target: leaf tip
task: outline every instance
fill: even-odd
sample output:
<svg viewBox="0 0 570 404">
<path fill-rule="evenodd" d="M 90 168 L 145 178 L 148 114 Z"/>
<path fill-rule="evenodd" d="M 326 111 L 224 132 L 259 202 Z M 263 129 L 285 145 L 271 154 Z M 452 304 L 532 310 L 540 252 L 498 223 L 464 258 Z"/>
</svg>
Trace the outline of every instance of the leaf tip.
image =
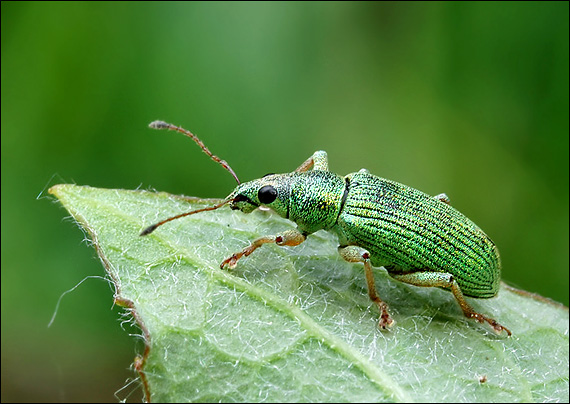
<svg viewBox="0 0 570 404">
<path fill-rule="evenodd" d="M 59 192 L 62 187 L 66 185 L 64 184 L 58 184 L 53 186 L 48 189 L 48 193 L 57 197 L 58 197 Z"/>
</svg>

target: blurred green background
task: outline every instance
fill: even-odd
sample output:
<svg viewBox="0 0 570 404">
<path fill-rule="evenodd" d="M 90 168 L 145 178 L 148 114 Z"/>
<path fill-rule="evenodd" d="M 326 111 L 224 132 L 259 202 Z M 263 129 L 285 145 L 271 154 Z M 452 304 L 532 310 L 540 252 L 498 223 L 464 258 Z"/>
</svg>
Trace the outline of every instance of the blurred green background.
<svg viewBox="0 0 570 404">
<path fill-rule="evenodd" d="M 152 189 L 202 197 L 225 197 L 236 185 L 230 175 L 203 155 L 192 142 L 178 134 L 151 131 L 146 125 L 157 118 L 182 125 L 199 135 L 212 151 L 228 161 L 243 181 L 272 172 L 290 172 L 319 148 L 327 151 L 331 170 L 344 175 L 364 167 L 378 175 L 410 185 L 434 195 L 446 191 L 454 205 L 486 231 L 501 249 L 505 281 L 568 305 L 569 65 L 568 2 L 480 3 L 310 3 L 49 3 L 1 2 L 1 266 L 1 401 L 116 401 L 114 394 L 134 377 L 130 364 L 142 345 L 135 329 L 121 323 L 120 310 L 112 307 L 113 290 L 104 280 L 90 279 L 64 297 L 52 328 L 46 328 L 60 295 L 88 275 L 104 275 L 103 268 L 82 233 L 46 193 L 50 185 L 69 182 L 107 188 Z M 141 400 L 141 389 L 135 381 L 117 394 L 118 399 Z"/>
</svg>

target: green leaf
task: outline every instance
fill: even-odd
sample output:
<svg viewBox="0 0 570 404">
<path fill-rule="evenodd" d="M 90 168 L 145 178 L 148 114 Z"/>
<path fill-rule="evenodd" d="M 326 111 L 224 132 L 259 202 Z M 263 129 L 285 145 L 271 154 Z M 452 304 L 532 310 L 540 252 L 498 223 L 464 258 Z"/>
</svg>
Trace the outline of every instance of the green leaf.
<svg viewBox="0 0 570 404">
<path fill-rule="evenodd" d="M 389 333 L 377 329 L 378 314 L 376 306 L 369 301 L 362 265 L 345 263 L 337 254 L 337 238 L 321 230 L 297 248 L 265 245 L 240 261 L 233 271 L 219 269 L 223 259 L 247 246 L 251 240 L 292 228 L 293 224 L 265 210 L 246 215 L 226 207 L 170 222 L 144 238 L 138 235 L 147 226 L 172 215 L 215 204 L 213 200 L 192 200 L 163 193 L 101 189 L 61 184 L 50 189 L 90 236 L 105 267 L 117 286 L 117 301 L 126 304 L 139 323 L 148 344 L 144 354 L 134 361 L 152 401 L 271 401 L 275 402 L 322 401 L 438 401 L 461 402 L 532 401 L 567 401 L 569 392 L 569 317 L 565 306 L 503 286 L 497 299 L 469 299 L 475 309 L 494 318 L 514 332 L 511 338 L 494 334 L 490 327 L 465 318 L 450 292 L 435 288 L 418 288 L 391 279 L 382 268 L 375 270 L 378 293 L 389 305 L 396 324 Z"/>
</svg>

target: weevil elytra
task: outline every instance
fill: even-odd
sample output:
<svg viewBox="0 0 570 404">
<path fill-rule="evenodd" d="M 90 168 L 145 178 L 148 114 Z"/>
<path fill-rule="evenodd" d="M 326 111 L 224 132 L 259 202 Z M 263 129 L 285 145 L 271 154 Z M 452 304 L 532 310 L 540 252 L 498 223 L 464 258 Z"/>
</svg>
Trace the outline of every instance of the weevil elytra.
<svg viewBox="0 0 570 404">
<path fill-rule="evenodd" d="M 242 184 L 227 163 L 211 153 L 197 137 L 185 129 L 160 121 L 150 123 L 151 128 L 177 131 L 191 138 L 212 158 L 232 174 L 239 185 L 220 204 L 171 217 L 146 228 L 140 236 L 149 235 L 158 227 L 174 219 L 205 211 L 214 210 L 228 204 L 231 209 L 249 213 L 262 206 L 269 207 L 281 216 L 296 223 L 297 229 L 286 231 L 279 235 L 257 238 L 248 247 L 224 260 L 220 267 L 234 268 L 242 257 L 247 256 L 265 243 L 274 243 L 280 246 L 296 246 L 305 241 L 308 235 L 322 229 L 337 234 L 339 241 L 338 250 L 342 258 L 349 262 L 362 262 L 364 266 L 369 296 L 380 310 L 379 328 L 385 329 L 395 323 L 389 314 L 387 304 L 381 300 L 376 291 L 372 267 L 384 267 L 390 276 L 399 281 L 418 286 L 443 288 L 451 291 L 466 317 L 490 324 L 497 333 L 504 331 L 510 336 L 511 332 L 495 320 L 477 312 L 469 305 L 464 296 L 479 298 L 491 298 L 497 294 L 500 282 L 500 259 L 498 250 L 492 240 L 475 224 L 452 206 L 445 194 L 431 196 L 411 187 L 373 175 L 364 169 L 343 177 L 329 171 L 326 151 L 317 151 L 292 173 L 272 174 Z"/>
</svg>

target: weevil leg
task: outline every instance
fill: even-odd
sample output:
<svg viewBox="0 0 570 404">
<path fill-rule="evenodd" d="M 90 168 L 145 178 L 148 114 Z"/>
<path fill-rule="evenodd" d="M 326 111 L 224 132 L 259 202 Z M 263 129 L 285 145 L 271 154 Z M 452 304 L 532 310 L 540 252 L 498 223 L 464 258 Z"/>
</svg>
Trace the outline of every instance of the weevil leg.
<svg viewBox="0 0 570 404">
<path fill-rule="evenodd" d="M 343 259 L 349 262 L 363 262 L 365 271 L 369 297 L 378 307 L 380 311 L 380 317 L 378 326 L 383 329 L 386 329 L 394 324 L 394 321 L 388 312 L 388 307 L 386 303 L 381 300 L 377 293 L 371 264 L 370 263 L 370 256 L 368 252 L 356 246 L 339 246 L 338 249 L 339 253 Z"/>
<path fill-rule="evenodd" d="M 262 237 L 253 241 L 251 244 L 240 252 L 235 253 L 230 257 L 223 261 L 220 266 L 223 269 L 226 265 L 231 269 L 235 268 L 239 259 L 240 259 L 244 256 L 248 256 L 254 251 L 262 245 L 268 243 L 275 243 L 280 246 L 297 246 L 306 240 L 306 235 L 296 230 L 287 230 L 282 235 Z"/>
<path fill-rule="evenodd" d="M 316 151 L 313 155 L 299 166 L 294 172 L 303 172 L 308 171 L 311 167 L 315 170 L 325 171 L 329 171 L 328 168 L 328 162 L 327 153 L 324 151 Z"/>
<path fill-rule="evenodd" d="M 450 289 L 461 308 L 465 316 L 469 318 L 473 318 L 481 323 L 488 322 L 499 335 L 504 330 L 510 337 L 511 333 L 510 330 L 500 324 L 495 320 L 477 312 L 468 304 L 458 284 L 454 279 L 452 274 L 441 272 L 418 271 L 404 274 L 389 273 L 394 278 L 400 281 L 417 286 L 428 287 L 440 287 Z"/>
<path fill-rule="evenodd" d="M 448 196 L 444 193 L 437 194 L 439 195 L 434 196 L 434 198 L 449 205 L 450 205 L 450 200 Z"/>
</svg>

